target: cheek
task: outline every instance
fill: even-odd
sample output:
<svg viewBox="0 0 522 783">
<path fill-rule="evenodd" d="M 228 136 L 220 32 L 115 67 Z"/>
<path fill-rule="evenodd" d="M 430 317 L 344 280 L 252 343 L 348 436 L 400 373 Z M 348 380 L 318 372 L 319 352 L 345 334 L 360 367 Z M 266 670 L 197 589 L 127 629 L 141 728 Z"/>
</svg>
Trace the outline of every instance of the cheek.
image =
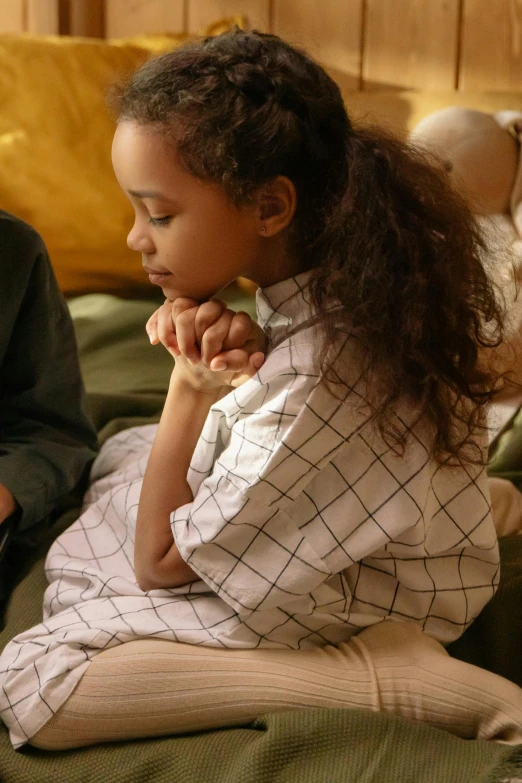
<svg viewBox="0 0 522 783">
<path fill-rule="evenodd" d="M 234 218 L 223 223 L 222 229 L 219 233 L 219 242 L 223 251 L 228 253 L 237 262 L 242 260 L 247 261 L 251 260 L 256 254 L 257 249 L 258 237 L 255 224 L 251 219 L 234 216 Z"/>
<path fill-rule="evenodd" d="M 201 220 L 188 222 L 182 226 L 181 221 L 179 227 L 179 243 L 178 248 L 191 252 L 202 266 L 214 271 L 218 274 L 228 268 L 233 270 L 252 255 L 255 250 L 255 236 L 253 229 L 252 222 L 224 210 L 215 214 L 201 216 Z"/>
<path fill-rule="evenodd" d="M 224 210 L 217 213 L 178 215 L 166 231 L 156 231 L 156 250 L 163 264 L 173 272 L 180 285 L 196 286 L 198 297 L 200 287 L 220 288 L 223 284 L 247 272 L 255 262 L 257 255 L 259 238 L 255 231 L 256 226 L 253 221 L 246 220 L 237 214 Z"/>
</svg>

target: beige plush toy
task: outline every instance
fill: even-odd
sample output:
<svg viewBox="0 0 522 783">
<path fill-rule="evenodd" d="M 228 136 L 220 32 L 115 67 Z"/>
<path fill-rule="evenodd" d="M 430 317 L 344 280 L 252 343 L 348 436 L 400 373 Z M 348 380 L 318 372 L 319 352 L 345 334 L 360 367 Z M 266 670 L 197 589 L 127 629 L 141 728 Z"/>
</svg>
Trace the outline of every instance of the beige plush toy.
<svg viewBox="0 0 522 783">
<path fill-rule="evenodd" d="M 495 352 L 496 368 L 508 373 L 503 394 L 503 399 L 522 397 L 522 365 L 522 113 L 506 111 L 494 115 L 458 107 L 449 107 L 425 117 L 416 127 L 410 137 L 410 142 L 435 154 L 448 174 L 453 185 L 464 197 L 477 217 L 488 242 L 488 253 L 484 261 L 492 278 L 502 290 L 507 307 L 506 341 Z"/>
<path fill-rule="evenodd" d="M 410 138 L 413 142 L 422 144 L 439 155 L 456 188 L 465 195 L 473 211 L 481 215 L 505 214 L 509 212 L 511 199 L 519 166 L 519 147 L 516 130 L 516 118 L 510 126 L 500 120 L 500 115 L 492 115 L 479 111 L 456 107 L 448 107 L 426 117 L 415 128 Z M 522 125 L 522 115 L 516 115 Z"/>
</svg>

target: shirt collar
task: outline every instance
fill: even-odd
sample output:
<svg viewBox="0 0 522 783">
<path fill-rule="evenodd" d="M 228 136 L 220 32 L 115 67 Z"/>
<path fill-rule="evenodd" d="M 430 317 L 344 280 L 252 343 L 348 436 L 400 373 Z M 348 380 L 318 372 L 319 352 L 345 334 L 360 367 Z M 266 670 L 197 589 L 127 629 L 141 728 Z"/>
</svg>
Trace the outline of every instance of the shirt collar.
<svg viewBox="0 0 522 783">
<path fill-rule="evenodd" d="M 314 313 L 310 295 L 309 282 L 313 271 L 307 271 L 265 288 L 256 290 L 256 299 L 257 321 L 267 335 L 272 347 L 286 338 L 289 334 L 299 330 L 300 326 L 314 319 Z"/>
</svg>

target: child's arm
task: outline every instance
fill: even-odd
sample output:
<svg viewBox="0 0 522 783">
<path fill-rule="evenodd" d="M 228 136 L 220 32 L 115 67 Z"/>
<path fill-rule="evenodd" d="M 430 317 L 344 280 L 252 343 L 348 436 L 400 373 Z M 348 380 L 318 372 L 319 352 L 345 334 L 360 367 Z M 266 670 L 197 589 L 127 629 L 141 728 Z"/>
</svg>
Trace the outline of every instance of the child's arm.
<svg viewBox="0 0 522 783">
<path fill-rule="evenodd" d="M 235 315 L 222 304 L 211 302 L 195 307 L 191 300 L 177 300 L 177 304 L 167 303 L 158 311 L 157 319 L 147 325 L 153 343 L 160 340 L 177 358 L 161 420 L 147 466 L 139 502 L 135 544 L 135 570 L 138 583 L 143 590 L 177 586 L 199 578 L 181 557 L 173 540 L 170 517 L 174 510 L 194 499 L 187 479 L 189 466 L 210 407 L 216 402 L 223 389 L 254 375 L 264 358 L 260 350 L 254 350 L 261 341 L 254 328 L 241 317 L 236 333 L 231 330 Z M 224 372 L 210 369 L 208 365 L 216 366 L 216 358 L 221 358 L 234 369 Z M 241 347 L 222 351 L 233 344 Z M 254 347 L 247 345 L 251 339 Z"/>
</svg>

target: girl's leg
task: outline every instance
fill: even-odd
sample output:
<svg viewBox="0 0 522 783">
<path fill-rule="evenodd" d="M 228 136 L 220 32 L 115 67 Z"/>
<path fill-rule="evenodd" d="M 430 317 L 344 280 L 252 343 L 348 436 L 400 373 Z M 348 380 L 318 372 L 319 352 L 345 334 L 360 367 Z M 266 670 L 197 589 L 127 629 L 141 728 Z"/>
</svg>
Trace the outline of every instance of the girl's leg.
<svg viewBox="0 0 522 783">
<path fill-rule="evenodd" d="M 451 658 L 440 644 L 423 633 L 415 624 L 387 621 L 365 630 L 338 648 L 332 647 L 301 651 L 263 649 L 251 650 L 227 650 L 190 646 L 162 640 L 148 639 L 126 643 L 96 655 L 71 697 L 30 742 L 41 749 L 58 750 L 118 740 L 175 734 L 213 728 L 246 725 L 260 714 L 307 707 L 364 708 L 420 720 L 467 738 L 480 738 L 522 744 L 522 689 L 501 677 Z"/>
</svg>

